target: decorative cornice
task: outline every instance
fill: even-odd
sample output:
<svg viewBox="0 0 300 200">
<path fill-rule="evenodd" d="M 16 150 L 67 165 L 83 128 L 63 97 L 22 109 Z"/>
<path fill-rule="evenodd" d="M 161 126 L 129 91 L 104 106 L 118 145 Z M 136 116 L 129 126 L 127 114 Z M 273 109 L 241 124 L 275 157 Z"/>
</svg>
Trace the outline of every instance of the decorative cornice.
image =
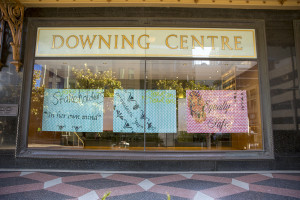
<svg viewBox="0 0 300 200">
<path fill-rule="evenodd" d="M 16 71 L 19 72 L 22 65 L 20 61 L 20 57 L 21 37 L 23 24 L 24 14 L 24 6 L 17 0 L 3 0 L 0 4 L 1 13 L 3 17 L 3 18 L 8 24 L 10 28 L 13 40 L 10 44 L 12 48 L 13 52 L 13 61 L 10 63 L 16 66 Z"/>
<path fill-rule="evenodd" d="M 281 5 L 285 5 L 283 4 L 288 0 L 278 0 Z"/>
<path fill-rule="evenodd" d="M 205 8 L 225 8 L 248 9 L 277 9 L 284 10 L 284 9 L 291 10 L 300 10 L 300 0 L 19 0 L 26 7 L 182 7 Z"/>
</svg>

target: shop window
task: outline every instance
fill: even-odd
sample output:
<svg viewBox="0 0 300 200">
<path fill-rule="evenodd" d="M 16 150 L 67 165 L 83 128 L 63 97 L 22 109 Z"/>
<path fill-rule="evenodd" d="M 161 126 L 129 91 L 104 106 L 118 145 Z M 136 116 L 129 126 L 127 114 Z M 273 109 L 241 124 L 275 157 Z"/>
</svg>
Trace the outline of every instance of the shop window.
<svg viewBox="0 0 300 200">
<path fill-rule="evenodd" d="M 30 157 L 38 157 L 59 156 L 65 158 L 120 159 L 229 159 L 268 159 L 273 158 L 271 115 L 266 49 L 265 45 L 264 21 L 255 20 L 248 23 L 239 23 L 226 22 L 229 28 L 223 28 L 225 23 L 214 22 L 207 28 L 163 28 L 161 23 L 160 28 L 144 27 L 110 27 L 89 27 L 83 29 L 79 27 L 50 27 L 39 27 L 38 22 L 34 22 L 27 34 L 31 36 L 37 34 L 37 38 L 31 41 L 28 49 L 36 49 L 26 56 L 26 80 L 32 79 L 32 85 L 25 87 L 23 94 L 23 105 L 17 156 Z M 186 24 L 177 24 L 183 27 L 206 27 L 207 23 L 197 23 L 193 21 Z M 53 149 L 73 151 L 48 151 Z M 110 35 L 112 29 L 115 35 Z M 34 66 L 30 72 L 30 66 Z"/>
<path fill-rule="evenodd" d="M 32 88 L 28 142 L 28 148 L 115 150 L 126 150 L 134 151 L 138 150 L 155 151 L 161 150 L 174 151 L 196 151 L 209 150 L 213 151 L 244 150 L 263 150 L 258 73 L 258 65 L 256 61 L 248 61 L 178 60 L 174 59 L 164 60 L 96 60 L 54 60 L 40 59 L 35 61 L 35 65 L 41 66 L 38 70 L 34 68 Z M 128 72 L 127 80 L 125 73 Z"/>
</svg>

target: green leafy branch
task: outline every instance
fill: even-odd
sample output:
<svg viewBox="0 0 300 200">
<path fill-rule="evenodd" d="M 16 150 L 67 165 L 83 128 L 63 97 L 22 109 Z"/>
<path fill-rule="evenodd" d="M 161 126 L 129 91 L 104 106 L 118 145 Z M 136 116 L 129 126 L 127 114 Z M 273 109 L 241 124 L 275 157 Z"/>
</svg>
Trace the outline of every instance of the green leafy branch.
<svg viewBox="0 0 300 200">
<path fill-rule="evenodd" d="M 117 80 L 118 79 L 114 76 L 112 71 L 107 71 L 95 73 L 91 72 L 91 70 L 87 68 L 81 70 L 73 68 L 72 71 L 75 77 L 76 83 L 75 89 L 104 89 L 104 96 L 107 97 L 113 97 L 114 93 L 114 89 L 122 89 L 121 82 Z"/>
</svg>

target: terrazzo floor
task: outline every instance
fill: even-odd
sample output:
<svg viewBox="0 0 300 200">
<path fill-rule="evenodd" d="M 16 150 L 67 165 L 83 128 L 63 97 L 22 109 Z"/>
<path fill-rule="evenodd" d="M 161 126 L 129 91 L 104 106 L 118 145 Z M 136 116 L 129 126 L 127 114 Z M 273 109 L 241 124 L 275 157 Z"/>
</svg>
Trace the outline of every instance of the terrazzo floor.
<svg viewBox="0 0 300 200">
<path fill-rule="evenodd" d="M 228 200 L 245 200 L 249 199 L 258 200 L 293 200 L 300 199 L 300 173 L 245 173 L 241 172 L 237 173 L 177 173 L 173 174 L 153 173 L 149 174 L 143 173 L 101 173 L 91 172 L 29 171 L 0 171 L 0 199 L 25 200 L 39 199 L 44 200 L 76 199 L 83 200 L 92 200 L 100 199 L 110 191 L 110 195 L 105 199 L 110 200 L 167 200 L 169 195 L 171 200 L 185 200 L 189 199 L 200 200 L 211 200 L 215 199 Z"/>
</svg>

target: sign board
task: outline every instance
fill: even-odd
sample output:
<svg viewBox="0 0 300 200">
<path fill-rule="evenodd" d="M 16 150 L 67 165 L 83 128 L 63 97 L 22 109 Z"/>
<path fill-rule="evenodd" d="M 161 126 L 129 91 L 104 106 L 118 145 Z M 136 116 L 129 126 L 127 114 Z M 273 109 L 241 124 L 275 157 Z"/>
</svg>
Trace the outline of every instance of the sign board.
<svg viewBox="0 0 300 200">
<path fill-rule="evenodd" d="M 103 89 L 45 89 L 44 95 L 43 114 L 42 127 L 42 131 L 61 131 L 84 132 L 103 132 L 103 109 L 104 93 Z"/>
<path fill-rule="evenodd" d="M 203 58 L 257 58 L 256 50 L 255 29 L 250 29 L 192 28 L 155 28 L 151 27 L 147 28 L 133 27 L 67 27 L 63 28 L 59 27 L 54 27 L 44 28 L 38 28 L 35 57 L 96 57 L 100 56 L 111 57 L 180 57 Z"/>
<path fill-rule="evenodd" d="M 17 116 L 18 114 L 18 104 L 0 104 L 0 116 Z"/>
<path fill-rule="evenodd" d="M 247 99 L 245 90 L 186 90 L 186 95 L 187 128 L 187 132 L 190 133 L 248 133 L 249 127 L 249 123 L 247 111 Z"/>
<path fill-rule="evenodd" d="M 144 133 L 144 131 L 147 133 L 176 133 L 177 128 L 176 107 L 176 90 L 148 90 L 145 92 L 145 90 L 139 90 L 129 89 L 125 90 L 115 89 L 114 92 L 114 102 L 113 125 L 113 132 L 136 133 Z M 146 93 L 146 102 L 145 99 L 145 95 Z"/>
</svg>

